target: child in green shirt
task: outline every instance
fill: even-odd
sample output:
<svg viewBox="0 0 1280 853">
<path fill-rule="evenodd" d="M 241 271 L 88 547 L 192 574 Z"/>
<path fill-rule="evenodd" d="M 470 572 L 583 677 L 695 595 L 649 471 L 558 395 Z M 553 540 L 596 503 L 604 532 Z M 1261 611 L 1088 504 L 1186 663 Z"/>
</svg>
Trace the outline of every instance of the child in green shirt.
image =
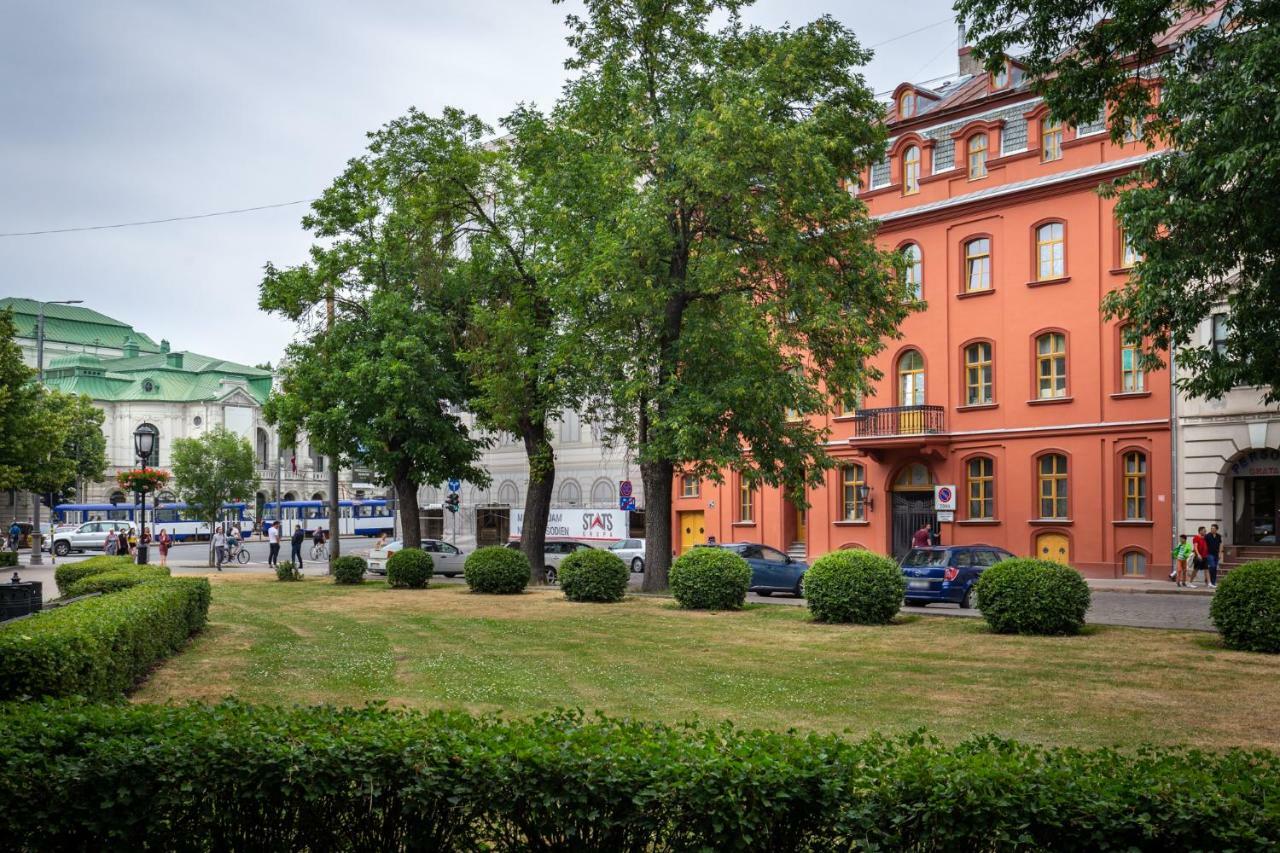
<svg viewBox="0 0 1280 853">
<path fill-rule="evenodd" d="M 1194 549 L 1184 533 L 1179 538 L 1179 543 L 1173 551 L 1173 557 L 1176 562 L 1176 578 L 1178 587 L 1187 587 L 1187 561 L 1194 557 Z"/>
</svg>

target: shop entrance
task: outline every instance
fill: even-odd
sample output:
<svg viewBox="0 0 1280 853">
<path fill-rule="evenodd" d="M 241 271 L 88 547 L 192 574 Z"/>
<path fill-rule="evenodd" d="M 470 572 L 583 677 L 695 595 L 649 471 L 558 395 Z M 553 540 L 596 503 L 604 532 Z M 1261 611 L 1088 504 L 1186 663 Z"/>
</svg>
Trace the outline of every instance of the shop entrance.
<svg viewBox="0 0 1280 853">
<path fill-rule="evenodd" d="M 936 543 L 939 531 L 936 512 L 934 508 L 933 475 L 926 465 L 917 462 L 906 465 L 898 472 L 892 483 L 892 515 L 891 550 L 894 557 L 900 560 L 910 549 L 914 533 L 923 525 L 928 524 Z"/>
<path fill-rule="evenodd" d="M 489 505 L 476 508 L 475 526 L 477 547 L 500 545 L 505 545 L 509 537 L 510 523 L 510 507 L 502 505 Z"/>
<path fill-rule="evenodd" d="M 1242 545 L 1275 545 L 1277 541 L 1277 529 L 1280 524 L 1280 477 L 1272 476 L 1236 477 L 1233 482 L 1233 523 L 1234 543 Z"/>
</svg>

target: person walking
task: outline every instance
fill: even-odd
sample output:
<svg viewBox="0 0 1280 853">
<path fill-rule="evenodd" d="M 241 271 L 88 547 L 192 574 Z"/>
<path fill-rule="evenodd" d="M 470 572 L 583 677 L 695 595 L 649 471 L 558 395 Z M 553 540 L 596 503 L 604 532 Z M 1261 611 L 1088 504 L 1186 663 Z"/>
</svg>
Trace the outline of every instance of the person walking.
<svg viewBox="0 0 1280 853">
<path fill-rule="evenodd" d="M 131 544 L 129 540 L 130 531 L 127 527 L 119 531 L 117 538 L 117 554 L 126 557 L 131 556 Z"/>
<path fill-rule="evenodd" d="M 160 566 L 167 566 L 167 559 L 168 553 L 172 540 L 168 531 L 161 528 L 157 541 L 159 552 Z"/>
<path fill-rule="evenodd" d="M 1191 574 L 1189 580 L 1193 582 L 1188 584 L 1191 588 L 1196 588 L 1194 582 L 1202 571 L 1207 584 L 1207 562 L 1208 546 L 1205 538 L 1206 530 L 1205 526 L 1200 526 L 1192 540 L 1192 544 L 1194 552 Z"/>
<path fill-rule="evenodd" d="M 104 544 L 104 553 L 108 556 L 116 556 L 118 549 L 118 545 L 116 532 L 114 528 L 110 528 L 108 532 Z"/>
<path fill-rule="evenodd" d="M 9 550 L 17 552 L 21 535 L 21 527 L 15 519 L 8 530 L 9 542 Z"/>
<path fill-rule="evenodd" d="M 1186 534 L 1179 534 L 1179 543 L 1172 553 L 1176 564 L 1176 581 L 1178 587 L 1187 587 L 1187 563 L 1194 555 L 1194 547 L 1187 539 Z"/>
<path fill-rule="evenodd" d="M 1213 524 L 1208 534 L 1204 537 L 1207 545 L 1208 552 L 1206 558 L 1206 563 L 1209 581 L 1209 588 L 1216 589 L 1222 542 L 1218 524 Z"/>
<path fill-rule="evenodd" d="M 297 570 L 301 571 L 303 566 L 302 555 L 302 547 L 306 537 L 305 533 L 300 523 L 292 533 L 291 540 L 291 558 L 294 565 Z"/>
<path fill-rule="evenodd" d="M 278 564 L 278 557 L 281 545 L 280 540 L 279 522 L 270 524 L 266 532 L 267 537 L 269 544 L 269 550 L 268 563 L 269 567 L 276 567 Z"/>
<path fill-rule="evenodd" d="M 227 542 L 227 537 L 223 531 L 223 527 L 217 526 L 212 538 L 212 543 L 215 553 L 215 564 L 218 571 L 222 571 L 222 565 L 226 558 Z"/>
<path fill-rule="evenodd" d="M 932 545 L 932 538 L 931 525 L 926 522 L 914 533 L 911 543 L 911 547 L 927 547 Z"/>
</svg>

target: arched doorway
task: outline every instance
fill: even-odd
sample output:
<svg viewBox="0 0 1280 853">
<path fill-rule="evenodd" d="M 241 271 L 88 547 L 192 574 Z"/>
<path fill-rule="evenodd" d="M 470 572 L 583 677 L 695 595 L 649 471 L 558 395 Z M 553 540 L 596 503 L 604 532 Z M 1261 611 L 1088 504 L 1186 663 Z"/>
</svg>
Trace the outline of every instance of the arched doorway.
<svg viewBox="0 0 1280 853">
<path fill-rule="evenodd" d="M 928 466 L 921 462 L 911 462 L 901 467 L 892 480 L 890 486 L 892 497 L 891 553 L 896 557 L 902 557 L 910 548 L 913 535 L 922 525 L 928 524 L 937 542 L 938 526 L 933 493 L 934 478 Z"/>
<path fill-rule="evenodd" d="M 1238 546 L 1274 546 L 1280 543 L 1280 450 L 1272 448 L 1254 448 L 1242 452 L 1229 462 L 1223 474 L 1224 497 L 1223 520 L 1232 537 L 1229 541 Z"/>
</svg>

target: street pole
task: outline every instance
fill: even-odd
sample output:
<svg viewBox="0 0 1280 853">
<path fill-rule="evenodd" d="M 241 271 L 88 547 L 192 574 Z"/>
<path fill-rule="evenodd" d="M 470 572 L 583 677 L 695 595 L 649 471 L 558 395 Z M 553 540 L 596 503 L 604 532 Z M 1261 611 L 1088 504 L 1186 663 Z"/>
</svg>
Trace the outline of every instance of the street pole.
<svg viewBox="0 0 1280 853">
<path fill-rule="evenodd" d="M 49 304 L 63 304 L 67 305 L 80 304 L 83 300 L 59 300 L 39 303 L 36 333 L 36 347 L 37 375 L 38 381 L 42 384 L 44 379 L 43 370 L 43 359 L 45 328 L 45 306 Z M 31 492 L 33 499 L 33 527 L 30 565 L 43 565 L 41 550 L 43 538 L 41 530 L 40 509 L 40 496 Z"/>
<path fill-rule="evenodd" d="M 279 437 L 277 437 L 277 464 L 275 498 L 276 504 L 275 511 L 276 515 L 275 522 L 279 533 L 283 536 L 283 517 L 281 504 L 282 498 L 282 468 L 283 464 L 282 449 L 280 446 Z"/>
</svg>

